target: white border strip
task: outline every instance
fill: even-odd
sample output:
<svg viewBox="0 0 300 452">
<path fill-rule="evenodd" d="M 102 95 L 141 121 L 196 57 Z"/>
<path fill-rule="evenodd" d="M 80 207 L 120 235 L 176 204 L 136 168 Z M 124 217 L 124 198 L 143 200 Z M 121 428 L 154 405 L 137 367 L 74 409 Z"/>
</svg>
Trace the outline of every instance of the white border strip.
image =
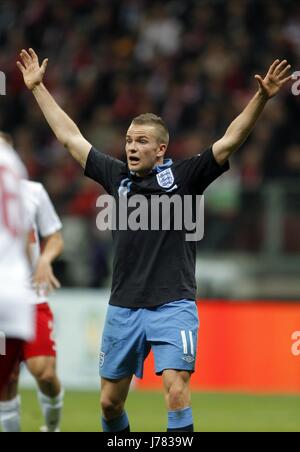
<svg viewBox="0 0 300 452">
<path fill-rule="evenodd" d="M 185 355 L 188 354 L 188 348 L 187 341 L 186 332 L 183 330 L 181 330 L 181 333 L 183 345 L 183 351 Z"/>
</svg>

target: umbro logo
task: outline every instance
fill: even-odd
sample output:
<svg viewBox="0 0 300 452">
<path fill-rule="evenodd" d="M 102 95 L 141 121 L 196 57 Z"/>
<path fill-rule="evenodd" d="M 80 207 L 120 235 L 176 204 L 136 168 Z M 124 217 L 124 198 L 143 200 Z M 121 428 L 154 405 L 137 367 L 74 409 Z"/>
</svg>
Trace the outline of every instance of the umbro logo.
<svg viewBox="0 0 300 452">
<path fill-rule="evenodd" d="M 195 357 L 191 355 L 185 355 L 181 358 L 185 361 L 190 364 L 191 362 L 192 364 L 195 360 Z"/>
</svg>

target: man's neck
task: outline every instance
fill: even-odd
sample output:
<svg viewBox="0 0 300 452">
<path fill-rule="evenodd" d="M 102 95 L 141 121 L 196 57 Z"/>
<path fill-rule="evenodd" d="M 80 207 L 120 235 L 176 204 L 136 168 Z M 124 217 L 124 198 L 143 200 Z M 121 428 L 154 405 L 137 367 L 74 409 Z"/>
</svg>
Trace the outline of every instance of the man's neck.
<svg viewBox="0 0 300 452">
<path fill-rule="evenodd" d="M 160 160 L 156 162 L 156 163 L 152 168 L 151 170 L 147 170 L 147 171 L 140 173 L 142 172 L 137 172 L 135 173 L 138 177 L 143 178 L 149 175 L 156 167 L 164 164 L 164 159 L 160 159 Z"/>
</svg>

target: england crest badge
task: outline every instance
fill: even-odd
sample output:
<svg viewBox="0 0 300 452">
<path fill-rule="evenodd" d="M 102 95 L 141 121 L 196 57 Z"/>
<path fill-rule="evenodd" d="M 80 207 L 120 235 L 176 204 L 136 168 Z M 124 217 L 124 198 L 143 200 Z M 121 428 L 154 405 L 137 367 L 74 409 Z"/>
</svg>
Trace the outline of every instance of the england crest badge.
<svg viewBox="0 0 300 452">
<path fill-rule="evenodd" d="M 157 174 L 157 180 L 160 187 L 167 189 L 171 187 L 174 183 L 174 176 L 172 170 L 169 168 Z"/>
</svg>

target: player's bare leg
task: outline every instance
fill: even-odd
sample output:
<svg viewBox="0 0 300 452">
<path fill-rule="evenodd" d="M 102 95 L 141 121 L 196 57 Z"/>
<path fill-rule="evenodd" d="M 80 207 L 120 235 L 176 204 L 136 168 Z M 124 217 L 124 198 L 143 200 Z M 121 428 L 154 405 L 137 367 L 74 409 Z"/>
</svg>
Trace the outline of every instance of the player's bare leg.
<svg viewBox="0 0 300 452">
<path fill-rule="evenodd" d="M 189 371 L 165 370 L 163 373 L 163 379 L 166 403 L 168 408 L 168 415 L 169 419 L 168 426 L 168 431 L 193 431 L 193 421 L 191 407 L 191 401 L 190 380 L 191 376 Z"/>
<path fill-rule="evenodd" d="M 58 430 L 61 417 L 61 412 L 63 404 L 63 392 L 58 378 L 56 374 L 56 359 L 52 357 L 38 357 L 30 359 L 26 362 L 28 369 L 37 382 L 39 389 L 38 395 L 46 425 L 46 431 L 53 432 Z M 2 430 L 6 432 L 20 432 L 20 399 L 18 395 L 19 366 L 11 375 L 9 382 L 3 391 L 1 397 L 0 407 L 2 407 L 1 414 L 1 418 Z"/>
<path fill-rule="evenodd" d="M 9 380 L 7 384 L 3 390 L 2 390 L 0 398 L 1 402 L 3 402 L 11 400 L 17 396 L 20 370 L 19 362 L 15 367 L 9 378 Z"/>
<path fill-rule="evenodd" d="M 55 398 L 60 394 L 61 390 L 61 385 L 56 373 L 56 359 L 53 357 L 36 357 L 27 360 L 26 364 L 29 371 L 36 380 L 40 390 L 43 394 L 51 398 Z"/>
<path fill-rule="evenodd" d="M 102 422 L 104 432 L 111 432 L 130 431 L 128 419 L 125 411 L 124 410 L 126 401 L 133 376 L 118 380 L 110 380 L 103 378 L 101 380 L 101 398 L 100 400 L 103 417 Z"/>
<path fill-rule="evenodd" d="M 56 372 L 56 358 L 52 357 L 35 357 L 27 360 L 26 363 L 29 371 L 35 379 L 39 387 L 38 396 L 40 402 L 46 425 L 46 431 L 51 432 L 58 431 L 61 418 L 61 413 L 63 405 L 63 398 L 64 396 L 62 388 Z"/>
<path fill-rule="evenodd" d="M 165 370 L 163 373 L 163 382 L 164 384 L 166 401 L 168 409 L 174 411 L 183 409 L 190 406 L 191 401 L 190 382 L 190 373 L 185 371 Z"/>
</svg>

